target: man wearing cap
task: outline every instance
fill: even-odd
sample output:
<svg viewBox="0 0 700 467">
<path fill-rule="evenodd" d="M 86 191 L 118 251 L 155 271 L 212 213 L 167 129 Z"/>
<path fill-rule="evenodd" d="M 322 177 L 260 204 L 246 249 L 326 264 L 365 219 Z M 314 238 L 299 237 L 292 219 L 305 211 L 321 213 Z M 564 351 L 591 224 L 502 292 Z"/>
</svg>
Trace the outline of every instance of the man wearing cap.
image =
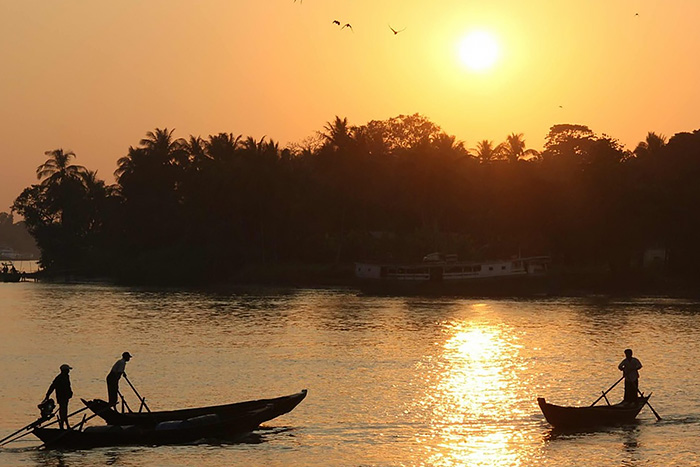
<svg viewBox="0 0 700 467">
<path fill-rule="evenodd" d="M 64 423 L 66 428 L 70 428 L 68 421 L 68 407 L 69 401 L 73 394 L 70 381 L 69 373 L 72 368 L 67 364 L 62 364 L 60 367 L 60 374 L 55 377 L 46 394 L 44 401 L 48 400 L 52 392 L 55 391 L 57 402 L 59 406 L 59 411 L 58 415 L 59 427 L 64 430 Z"/>
<path fill-rule="evenodd" d="M 121 359 L 118 360 L 113 366 L 106 379 L 108 391 L 109 405 L 112 406 L 116 406 L 118 402 L 119 385 L 119 381 L 122 375 L 126 377 L 125 368 L 126 364 L 132 357 L 129 352 L 124 352 Z"/>
</svg>

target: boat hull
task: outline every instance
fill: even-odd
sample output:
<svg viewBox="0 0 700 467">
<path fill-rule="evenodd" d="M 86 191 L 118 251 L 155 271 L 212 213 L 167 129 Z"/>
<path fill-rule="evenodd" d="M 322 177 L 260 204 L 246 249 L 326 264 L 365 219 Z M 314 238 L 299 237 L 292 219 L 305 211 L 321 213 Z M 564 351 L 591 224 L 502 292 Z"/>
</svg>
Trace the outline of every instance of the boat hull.
<svg viewBox="0 0 700 467">
<path fill-rule="evenodd" d="M 99 399 L 94 399 L 90 401 L 82 400 L 86 406 L 109 425 L 123 426 L 127 425 L 152 426 L 162 422 L 169 421 L 183 420 L 200 416 L 214 414 L 226 419 L 234 418 L 259 409 L 270 407 L 265 413 L 271 419 L 290 411 L 306 397 L 307 391 L 303 389 L 301 392 L 276 398 L 255 400 L 222 405 L 166 411 L 146 412 L 128 412 L 122 413 L 110 407 L 107 402 Z"/>
<path fill-rule="evenodd" d="M 569 430 L 574 429 L 584 429 L 605 426 L 613 426 L 633 423 L 641 410 L 648 400 L 650 396 L 640 398 L 634 403 L 623 403 L 612 405 L 604 405 L 588 407 L 566 407 L 547 403 L 544 398 L 538 398 L 538 403 L 547 421 L 556 428 Z"/>
<path fill-rule="evenodd" d="M 65 430 L 57 428 L 34 428 L 32 432 L 50 449 L 87 449 L 99 447 L 134 445 L 152 446 L 174 444 L 186 444 L 208 439 L 235 441 L 243 438 L 263 423 L 294 409 L 306 396 L 306 390 L 294 395 L 273 399 L 265 405 L 249 404 L 247 410 L 239 409 L 235 414 L 231 412 L 206 413 L 194 416 L 198 410 L 212 409 L 212 407 L 168 412 L 181 414 L 187 413 L 192 416 L 182 419 L 172 419 L 134 425 L 112 425 L 88 427 L 82 430 Z"/>
</svg>

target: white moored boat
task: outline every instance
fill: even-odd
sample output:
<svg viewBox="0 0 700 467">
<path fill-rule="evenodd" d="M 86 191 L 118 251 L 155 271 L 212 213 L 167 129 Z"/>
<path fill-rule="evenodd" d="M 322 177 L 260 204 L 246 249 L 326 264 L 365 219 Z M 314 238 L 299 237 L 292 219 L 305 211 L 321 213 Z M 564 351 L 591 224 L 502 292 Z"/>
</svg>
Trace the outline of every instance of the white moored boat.
<svg viewBox="0 0 700 467">
<path fill-rule="evenodd" d="M 549 256 L 518 257 L 507 260 L 496 260 L 476 262 L 472 261 L 458 261 L 455 255 L 444 255 L 433 253 L 425 257 L 422 263 L 408 263 L 398 264 L 394 263 L 360 262 L 355 262 L 355 277 L 363 281 L 420 283 L 424 282 L 452 282 L 469 281 L 477 279 L 523 276 L 541 276 L 547 273 L 550 260 Z"/>
</svg>

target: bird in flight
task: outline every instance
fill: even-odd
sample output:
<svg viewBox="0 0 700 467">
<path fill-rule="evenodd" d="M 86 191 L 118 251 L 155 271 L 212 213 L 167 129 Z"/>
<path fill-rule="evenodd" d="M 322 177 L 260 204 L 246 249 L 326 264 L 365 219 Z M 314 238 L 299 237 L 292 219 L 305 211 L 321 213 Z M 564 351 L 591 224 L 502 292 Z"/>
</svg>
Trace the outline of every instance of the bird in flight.
<svg viewBox="0 0 700 467">
<path fill-rule="evenodd" d="M 332 23 L 336 25 L 340 26 L 340 22 L 337 20 L 333 20 Z"/>
<path fill-rule="evenodd" d="M 396 30 L 392 27 L 389 25 L 390 30 L 392 31 L 394 35 L 396 35 L 401 32 L 405 30 L 407 28 L 399 29 L 401 30 Z"/>
<path fill-rule="evenodd" d="M 346 28 L 346 27 L 350 29 L 350 30 L 354 32 L 353 28 L 352 28 L 351 24 L 347 23 L 345 24 L 340 28 L 342 29 Z"/>
</svg>

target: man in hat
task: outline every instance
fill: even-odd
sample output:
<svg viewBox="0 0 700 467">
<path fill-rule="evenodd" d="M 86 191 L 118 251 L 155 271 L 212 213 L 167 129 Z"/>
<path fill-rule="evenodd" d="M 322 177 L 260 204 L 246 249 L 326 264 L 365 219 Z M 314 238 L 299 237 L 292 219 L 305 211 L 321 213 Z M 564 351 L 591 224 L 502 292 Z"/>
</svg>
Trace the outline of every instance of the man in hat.
<svg viewBox="0 0 700 467">
<path fill-rule="evenodd" d="M 60 367 L 60 374 L 55 377 L 46 394 L 44 401 L 48 400 L 52 392 L 55 391 L 57 402 L 59 406 L 59 411 L 58 415 L 59 427 L 64 430 L 64 423 L 66 428 L 70 428 L 68 421 L 68 407 L 69 401 L 73 394 L 70 380 L 69 373 L 72 368 L 67 364 L 62 364 Z"/>
<path fill-rule="evenodd" d="M 629 349 L 624 350 L 625 355 L 625 359 L 617 366 L 623 373 L 625 381 L 624 402 L 636 402 L 638 395 L 638 390 L 639 374 L 638 370 L 642 368 L 642 364 L 637 358 L 633 357 L 633 351 Z"/>
<path fill-rule="evenodd" d="M 118 360 L 113 366 L 106 379 L 108 391 L 109 405 L 112 406 L 116 406 L 118 402 L 119 386 L 119 381 L 122 375 L 126 377 L 125 368 L 126 364 L 132 357 L 129 352 L 124 352 L 121 359 Z"/>
</svg>

